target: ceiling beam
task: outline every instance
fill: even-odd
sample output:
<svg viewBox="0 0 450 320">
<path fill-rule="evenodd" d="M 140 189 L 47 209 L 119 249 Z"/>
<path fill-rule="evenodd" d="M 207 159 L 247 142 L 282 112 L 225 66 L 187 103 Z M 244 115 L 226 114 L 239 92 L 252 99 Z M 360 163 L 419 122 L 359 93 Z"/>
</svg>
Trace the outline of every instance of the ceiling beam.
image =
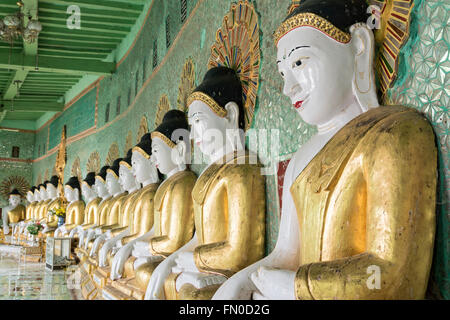
<svg viewBox="0 0 450 320">
<path fill-rule="evenodd" d="M 140 14 L 144 5 L 129 3 L 133 1 L 127 2 L 121 2 L 105 0 L 98 0 L 94 1 L 90 0 L 76 0 L 76 3 L 72 0 L 40 0 L 41 3 L 48 3 L 60 5 L 65 5 L 68 7 L 74 4 L 78 5 L 81 9 L 82 12 L 83 8 L 96 9 L 104 9 L 121 11 L 126 12 L 136 13 Z"/>
<path fill-rule="evenodd" d="M 2 100 L 0 103 L 0 111 L 6 112 L 11 110 L 15 111 L 30 112 L 58 112 L 62 111 L 64 107 L 64 103 L 57 102 L 53 101 L 41 101 L 37 102 L 29 101 L 12 101 Z"/>
<path fill-rule="evenodd" d="M 9 100 L 14 99 L 18 93 L 26 78 L 29 71 L 25 70 L 18 70 L 14 72 L 13 73 L 8 83 L 5 87 L 6 88 L 3 93 L 3 99 L 5 100 Z"/>
<path fill-rule="evenodd" d="M 38 0 L 23 0 L 21 1 L 25 4 L 24 5 L 21 9 L 21 10 L 24 15 L 24 27 L 28 26 L 29 19 L 30 15 L 32 19 L 38 19 Z M 28 43 L 25 41 L 23 42 L 25 55 L 35 56 L 38 52 L 38 39 L 36 39 L 36 41 L 32 43 Z"/>
<path fill-rule="evenodd" d="M 0 69 L 8 69 L 19 70 L 36 71 L 36 64 L 39 71 L 46 72 L 66 74 L 77 75 L 93 75 L 104 76 L 112 74 L 115 70 L 116 64 L 112 62 L 104 62 L 96 60 L 69 58 L 61 58 L 40 56 L 37 61 L 34 57 L 30 57 L 23 55 L 12 55 L 9 61 L 9 52 L 2 50 L 4 51 L 0 51 Z"/>
</svg>

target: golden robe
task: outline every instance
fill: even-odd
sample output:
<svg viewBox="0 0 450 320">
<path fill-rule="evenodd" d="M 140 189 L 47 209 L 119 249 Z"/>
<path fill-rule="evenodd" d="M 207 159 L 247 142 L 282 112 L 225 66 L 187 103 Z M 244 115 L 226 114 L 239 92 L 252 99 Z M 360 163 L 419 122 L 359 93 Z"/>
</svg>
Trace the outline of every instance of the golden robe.
<svg viewBox="0 0 450 320">
<path fill-rule="evenodd" d="M 80 226 L 85 230 L 98 224 L 99 220 L 100 211 L 99 210 L 99 206 L 102 199 L 99 197 L 94 198 L 96 199 L 91 200 L 85 208 L 84 215 L 84 220 L 83 218 L 84 223 Z"/>
<path fill-rule="evenodd" d="M 19 204 L 13 209 L 8 211 L 8 217 L 9 223 L 17 223 L 24 220 L 25 218 L 26 211 L 25 207 L 21 204 Z"/>
<path fill-rule="evenodd" d="M 66 218 L 65 223 L 65 227 L 68 233 L 69 232 L 75 228 L 83 223 L 84 219 L 85 204 L 84 201 L 79 200 L 69 204 L 67 208 Z"/>
<path fill-rule="evenodd" d="M 435 229 L 435 216 L 437 161 L 436 144 L 432 128 L 426 119 L 415 110 L 403 107 L 377 107 L 355 118 L 337 133 L 297 177 L 290 190 L 297 210 L 300 232 L 300 267 L 297 272 L 295 286 L 297 299 L 423 299 L 425 294 L 432 258 Z M 374 279 L 376 269 L 380 271 L 380 285 L 377 289 Z"/>
<path fill-rule="evenodd" d="M 265 182 L 264 177 L 261 173 L 262 167 L 257 161 L 256 157 L 245 152 L 236 152 L 230 159 L 226 156 L 208 167 L 198 179 L 192 193 L 194 207 L 195 227 L 199 243 L 194 251 L 194 259 L 197 267 L 201 272 L 218 274 L 228 277 L 255 262 L 263 258 L 265 246 Z M 175 286 L 177 274 L 169 275 L 165 283 L 165 294 L 167 299 L 209 299 L 218 287 L 198 289 L 187 283 L 180 289 L 180 293 L 176 293 Z"/>
<path fill-rule="evenodd" d="M 27 222 L 31 221 L 34 217 L 34 211 L 38 203 L 37 201 L 34 201 L 30 203 L 29 204 L 26 208 L 26 210 L 25 221 Z"/>
</svg>

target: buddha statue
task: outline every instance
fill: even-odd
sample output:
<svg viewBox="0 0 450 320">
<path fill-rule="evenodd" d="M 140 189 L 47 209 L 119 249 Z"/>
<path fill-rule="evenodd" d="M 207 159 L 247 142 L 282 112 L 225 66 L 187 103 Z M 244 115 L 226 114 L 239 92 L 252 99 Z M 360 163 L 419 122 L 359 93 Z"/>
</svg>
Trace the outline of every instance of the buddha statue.
<svg viewBox="0 0 450 320">
<path fill-rule="evenodd" d="M 36 221 L 38 221 L 42 223 L 47 219 L 47 213 L 48 205 L 51 201 L 50 196 L 49 198 L 48 194 L 46 190 L 48 182 L 50 181 L 45 181 L 44 183 L 39 186 L 39 195 L 40 203 L 38 207 L 38 211 L 36 214 Z"/>
<path fill-rule="evenodd" d="M 98 195 L 101 199 L 98 209 L 98 216 L 94 220 L 94 224 L 86 230 L 86 235 L 84 243 L 84 250 L 90 250 L 89 243 L 91 243 L 91 249 L 92 247 L 92 241 L 95 237 L 95 228 L 101 225 L 106 223 L 106 218 L 109 211 L 111 201 L 112 197 L 105 185 L 106 181 L 105 182 L 107 171 L 108 168 L 109 170 L 109 166 L 105 166 L 100 169 L 99 174 L 95 176 L 95 182 L 94 187 Z"/>
<path fill-rule="evenodd" d="M 2 209 L 3 233 L 4 235 L 8 235 L 10 232 L 10 224 L 16 224 L 21 221 L 25 220 L 25 207 L 21 203 L 21 198 L 22 196 L 18 190 L 14 188 L 9 194 L 8 201 L 9 205 Z"/>
<path fill-rule="evenodd" d="M 75 237 L 77 234 L 79 238 L 78 247 L 79 249 L 84 242 L 85 234 L 85 230 L 93 226 L 97 223 L 99 209 L 99 205 L 102 199 L 97 196 L 97 192 L 94 186 L 95 182 L 95 172 L 89 172 L 84 179 L 81 184 L 81 192 L 85 202 L 87 204 L 85 208 L 84 213 L 83 224 L 76 226 L 78 227 L 73 228 L 68 237 Z"/>
<path fill-rule="evenodd" d="M 47 236 L 52 236 L 57 227 L 58 223 L 58 216 L 49 214 L 50 210 L 55 210 L 59 208 L 63 205 L 62 199 L 58 193 L 57 187 L 59 183 L 59 179 L 56 175 L 51 177 L 50 181 L 45 183 L 46 186 L 44 195 L 46 195 L 49 201 L 47 205 L 44 205 L 40 215 L 47 218 L 45 220 L 41 220 L 43 227 L 42 233 Z"/>
<path fill-rule="evenodd" d="M 43 202 L 42 197 L 40 192 L 42 184 L 38 184 L 40 185 L 36 186 L 36 189 L 34 193 L 34 198 L 37 203 L 34 209 L 32 219 L 33 220 L 37 221 L 39 216 L 40 208 L 42 206 Z"/>
<path fill-rule="evenodd" d="M 119 299 L 125 294 L 141 300 L 144 298 L 147 286 L 153 271 L 163 259 L 167 257 L 184 245 L 192 238 L 194 231 L 194 221 L 192 197 L 192 192 L 197 176 L 191 171 L 187 169 L 188 158 L 190 154 L 188 147 L 189 135 L 189 128 L 185 113 L 178 110 L 170 110 L 165 115 L 161 124 L 151 133 L 152 143 L 152 160 L 160 173 L 167 177 L 156 191 L 154 203 L 154 222 L 153 233 L 149 239 L 136 241 L 131 257 L 125 264 L 126 276 L 118 281 L 113 288 L 109 287 L 103 290 L 103 297 Z"/>
<path fill-rule="evenodd" d="M 159 182 L 161 178 L 151 158 L 152 152 L 152 141 L 150 132 L 143 135 L 140 141 L 132 150 L 132 167 L 133 173 L 136 178 L 137 182 L 142 184 L 142 188 L 136 198 L 133 209 L 134 213 L 132 217 L 130 233 L 129 235 L 117 241 L 116 245 L 119 249 L 115 255 L 111 264 L 110 279 L 115 280 L 121 278 L 123 273 L 125 264 L 129 258 L 130 264 L 134 264 L 130 258 L 134 245 L 137 241 L 150 239 L 154 232 L 153 223 L 154 225 L 154 202 L 155 194 L 159 186 Z"/>
<path fill-rule="evenodd" d="M 26 197 L 28 202 L 28 206 L 27 204 L 26 209 L 25 222 L 26 222 L 30 221 L 33 217 L 34 213 L 34 209 L 36 206 L 38 202 L 35 199 L 34 192 L 35 194 L 36 187 L 34 186 L 29 189 L 26 195 Z"/>
<path fill-rule="evenodd" d="M 214 67 L 207 72 L 203 81 L 188 98 L 188 117 L 191 128 L 191 137 L 198 146 L 201 152 L 209 158 L 209 164 L 197 180 L 192 193 L 196 232 L 192 240 L 163 261 L 154 271 L 147 287 L 145 299 L 210 299 L 219 286 L 230 276 L 263 257 L 265 244 L 265 184 L 261 166 L 254 155 L 245 150 L 242 132 L 244 125 L 243 95 L 242 84 L 235 71 L 225 67 Z"/>
<path fill-rule="evenodd" d="M 287 18 L 275 33 L 277 49 L 277 65 L 284 82 L 283 93 L 288 96 L 304 121 L 318 127 L 318 133 L 299 149 L 290 162 L 285 175 L 282 200 L 283 205 L 278 240 L 275 248 L 270 255 L 238 273 L 224 283 L 213 298 L 222 299 L 423 299 L 426 289 L 432 258 L 435 229 L 436 171 L 437 155 L 433 130 L 427 120 L 415 110 L 400 106 L 378 106 L 373 70 L 374 38 L 372 31 L 365 25 L 367 4 L 362 0 L 304 0 Z"/>
<path fill-rule="evenodd" d="M 80 186 L 79 182 L 78 177 L 71 177 L 65 185 L 64 190 L 65 198 L 67 199 L 68 203 L 66 210 L 66 214 L 65 223 L 56 229 L 55 233 L 55 237 L 62 236 L 68 236 L 71 231 L 80 225 L 84 222 L 85 205 L 84 201 L 80 199 Z"/>
<path fill-rule="evenodd" d="M 96 234 L 96 238 L 90 252 L 90 257 L 97 257 L 98 251 L 106 238 L 111 238 L 111 230 L 120 227 L 119 221 L 121 209 L 125 202 L 128 194 L 122 187 L 119 181 L 119 175 L 120 163 L 124 158 L 117 158 L 113 163 L 111 167 L 107 169 L 106 180 L 106 187 L 108 191 L 112 196 L 111 203 L 107 216 L 100 217 L 100 225 L 95 230 Z"/>
<path fill-rule="evenodd" d="M 99 251 L 99 266 L 104 267 L 108 266 L 112 257 L 116 253 L 116 249 L 112 254 L 111 252 L 114 248 L 117 241 L 130 234 L 131 224 L 134 207 L 134 203 L 141 187 L 141 184 L 137 182 L 132 170 L 132 149 L 129 149 L 126 156 L 119 164 L 119 182 L 122 187 L 128 194 L 126 199 L 121 209 L 119 220 L 119 227 L 110 230 L 110 235 L 111 237 L 104 243 Z"/>
</svg>

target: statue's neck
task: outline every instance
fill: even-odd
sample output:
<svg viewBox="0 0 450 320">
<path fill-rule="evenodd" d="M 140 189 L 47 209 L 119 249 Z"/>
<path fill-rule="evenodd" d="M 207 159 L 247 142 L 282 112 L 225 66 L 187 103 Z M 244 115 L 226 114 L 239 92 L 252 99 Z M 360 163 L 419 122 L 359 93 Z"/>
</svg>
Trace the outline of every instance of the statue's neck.
<svg viewBox="0 0 450 320">
<path fill-rule="evenodd" d="M 9 204 L 9 210 L 12 210 L 16 208 L 19 204 L 13 205 L 14 204 Z"/>
<path fill-rule="evenodd" d="M 145 187 L 151 184 L 156 183 L 154 180 L 155 179 L 150 178 L 146 180 L 142 183 L 143 187 Z"/>
<path fill-rule="evenodd" d="M 318 135 L 326 136 L 331 134 L 332 135 L 338 131 L 343 127 L 350 121 L 359 115 L 363 113 L 361 107 L 356 99 L 352 99 L 351 103 L 346 107 L 339 113 L 334 117 L 328 121 L 317 125 L 318 131 Z M 335 107 L 338 108 L 340 107 Z"/>
<path fill-rule="evenodd" d="M 215 163 L 217 161 L 222 158 L 226 155 L 232 152 L 240 151 L 244 150 L 243 146 L 240 144 L 235 144 L 233 145 L 227 141 L 227 142 L 223 147 L 219 149 L 210 156 L 209 160 L 209 164 Z"/>
<path fill-rule="evenodd" d="M 138 185 L 134 186 L 126 191 L 129 193 L 130 194 L 136 191 L 137 191 L 137 186 Z"/>
<path fill-rule="evenodd" d="M 109 199 L 113 196 L 111 195 L 109 193 L 107 194 L 103 196 L 102 197 L 103 202 L 104 201 Z"/>
<path fill-rule="evenodd" d="M 167 174 L 167 178 L 169 178 L 175 174 L 181 171 L 182 171 L 186 170 L 186 166 L 185 164 L 181 164 L 183 165 L 177 166 Z"/>
<path fill-rule="evenodd" d="M 113 194 L 113 195 L 111 196 L 116 197 L 123 193 L 123 191 L 122 190 L 118 190 L 114 193 Z"/>
</svg>

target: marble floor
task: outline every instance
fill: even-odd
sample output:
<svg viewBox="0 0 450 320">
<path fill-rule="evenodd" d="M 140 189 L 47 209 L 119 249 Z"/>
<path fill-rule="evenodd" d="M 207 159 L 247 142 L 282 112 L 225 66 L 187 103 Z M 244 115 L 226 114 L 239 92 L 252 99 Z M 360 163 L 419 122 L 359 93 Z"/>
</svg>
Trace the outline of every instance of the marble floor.
<svg viewBox="0 0 450 320">
<path fill-rule="evenodd" d="M 51 271 L 46 269 L 44 263 L 20 262 L 17 256 L 4 254 L 0 253 L 0 300 L 79 300 L 81 296 L 80 290 L 74 289 L 69 289 L 67 285 L 68 271 L 63 270 Z"/>
</svg>

